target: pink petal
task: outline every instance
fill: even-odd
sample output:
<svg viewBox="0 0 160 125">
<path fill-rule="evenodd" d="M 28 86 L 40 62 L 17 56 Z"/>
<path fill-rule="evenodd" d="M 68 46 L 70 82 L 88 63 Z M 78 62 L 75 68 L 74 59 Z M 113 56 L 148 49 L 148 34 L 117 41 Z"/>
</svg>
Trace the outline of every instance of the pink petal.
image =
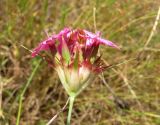
<svg viewBox="0 0 160 125">
<path fill-rule="evenodd" d="M 100 44 L 104 44 L 115 48 L 120 49 L 117 45 L 112 42 L 111 41 L 100 38 L 100 34 L 102 33 L 98 32 L 96 33 L 98 34 L 94 34 L 88 31 L 84 30 L 85 33 L 92 39 L 98 39 L 96 40 L 89 40 L 91 39 L 87 40 L 86 44 L 90 46 L 91 45 L 96 41 Z"/>
<path fill-rule="evenodd" d="M 71 29 L 67 28 L 64 28 L 60 33 L 52 36 L 53 39 L 59 39 L 57 40 L 61 39 L 62 36 L 65 37 L 65 41 L 67 37 L 67 35 L 70 31 L 71 33 Z"/>
<path fill-rule="evenodd" d="M 86 30 L 84 30 L 84 31 L 89 38 L 95 38 L 100 37 L 101 33 L 99 32 L 98 32 L 95 34 L 90 32 Z"/>
<path fill-rule="evenodd" d="M 120 49 L 117 45 L 112 42 L 111 41 L 100 38 L 96 39 L 98 40 L 100 44 L 104 44 L 115 48 Z"/>
<path fill-rule="evenodd" d="M 68 40 L 69 40 L 68 35 L 71 31 L 69 28 L 65 28 L 58 34 L 53 36 L 53 38 L 59 42 L 57 49 L 58 53 L 61 55 L 62 55 L 62 51 L 64 44 L 67 44 Z"/>
<path fill-rule="evenodd" d="M 32 57 L 34 57 L 38 55 L 40 51 L 46 51 L 52 48 L 53 48 L 54 44 L 54 40 L 53 42 L 52 38 L 48 38 L 48 39 L 40 43 L 37 48 L 34 49 L 32 53 Z"/>
</svg>

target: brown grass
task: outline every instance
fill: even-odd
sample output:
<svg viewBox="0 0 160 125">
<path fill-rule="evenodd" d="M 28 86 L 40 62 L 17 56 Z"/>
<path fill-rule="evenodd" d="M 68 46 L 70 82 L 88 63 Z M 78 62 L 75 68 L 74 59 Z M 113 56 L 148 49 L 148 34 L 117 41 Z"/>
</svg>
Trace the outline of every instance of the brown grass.
<svg viewBox="0 0 160 125">
<path fill-rule="evenodd" d="M 160 125 L 160 84 L 160 76 L 159 78 L 160 70 L 160 34 L 160 24 L 157 25 L 149 42 L 147 42 L 153 28 L 160 3 L 159 0 L 74 0 L 14 0 L 1 0 L 0 3 L 0 123 L 3 125 L 15 125 L 17 117 L 19 102 L 19 98 L 23 89 L 27 82 L 31 73 L 38 62 L 39 58 L 35 59 L 31 59 L 30 52 L 20 46 L 23 45 L 30 49 L 34 48 L 39 42 L 47 37 L 45 31 L 50 34 L 55 33 L 62 29 L 63 27 L 84 28 L 93 32 L 97 30 L 102 32 L 103 37 L 111 40 L 118 44 L 122 49 L 119 51 L 105 47 L 101 47 L 101 52 L 106 63 L 110 64 L 123 62 L 137 57 L 142 52 L 138 59 L 125 63 L 107 70 L 104 73 L 104 78 L 110 89 L 107 88 L 101 79 L 97 77 L 96 81 L 89 86 L 77 99 L 74 106 L 72 120 L 72 125 L 156 125 Z M 22 110 L 20 120 L 20 125 L 45 125 L 65 104 L 68 98 L 68 97 L 63 88 L 55 71 L 48 67 L 46 63 L 42 62 L 31 82 L 25 91 L 22 102 Z M 60 113 L 53 123 L 56 125 L 66 125 L 67 108 L 64 112 Z M 113 91 L 115 95 L 110 92 Z M 147 43 L 147 48 L 145 45 Z"/>
</svg>

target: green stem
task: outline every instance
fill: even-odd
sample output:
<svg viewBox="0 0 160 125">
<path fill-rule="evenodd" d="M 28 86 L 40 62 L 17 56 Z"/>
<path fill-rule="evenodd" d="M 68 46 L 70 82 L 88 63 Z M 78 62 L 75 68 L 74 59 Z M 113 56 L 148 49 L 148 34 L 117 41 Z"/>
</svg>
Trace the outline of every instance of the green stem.
<svg viewBox="0 0 160 125">
<path fill-rule="evenodd" d="M 41 59 L 33 70 L 26 84 L 23 89 L 21 95 L 20 93 L 19 101 L 18 114 L 17 113 L 16 125 L 19 125 L 20 121 L 20 118 L 22 110 L 22 105 L 23 97 L 25 93 L 33 78 L 33 77 L 35 74 L 41 62 Z"/>
<path fill-rule="evenodd" d="M 70 97 L 69 108 L 67 120 L 67 125 L 70 125 L 71 117 L 73 106 L 73 102 L 74 104 L 75 97 L 70 96 L 72 97 Z"/>
</svg>

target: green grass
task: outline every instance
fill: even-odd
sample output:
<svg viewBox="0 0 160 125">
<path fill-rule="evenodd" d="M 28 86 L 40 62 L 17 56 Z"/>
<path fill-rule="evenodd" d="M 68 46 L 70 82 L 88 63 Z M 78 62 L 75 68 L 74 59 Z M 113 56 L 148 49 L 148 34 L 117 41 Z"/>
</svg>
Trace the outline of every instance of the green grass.
<svg viewBox="0 0 160 125">
<path fill-rule="evenodd" d="M 64 27 L 84 28 L 93 32 L 96 30 L 101 31 L 103 37 L 111 40 L 118 44 L 122 49 L 119 51 L 105 47 L 101 47 L 101 52 L 104 59 L 108 64 L 119 63 L 138 57 L 136 56 L 142 51 L 154 25 L 155 20 L 158 10 L 159 0 L 86 0 L 78 0 L 80 1 L 70 0 L 66 1 L 62 0 L 16 0 L 1 0 L 0 3 L 0 83 L 3 86 L 1 91 L 2 93 L 1 107 L 0 112 L 3 111 L 0 117 L 0 124 L 5 125 L 15 125 L 19 106 L 23 106 L 20 118 L 20 125 L 45 125 L 65 104 L 68 97 L 63 88 L 55 71 L 48 66 L 45 62 L 42 62 L 38 70 L 23 95 L 22 105 L 19 105 L 18 97 L 20 97 L 22 90 L 29 78 L 35 66 L 39 63 L 30 57 L 30 52 L 20 46 L 23 45 L 30 49 L 34 48 L 38 43 L 47 37 L 44 31 L 46 31 L 50 34 L 58 32 Z M 133 60 L 108 70 L 104 72 L 105 79 L 116 95 L 127 103 L 130 109 L 121 109 L 114 101 L 113 96 L 103 83 L 101 79 L 97 78 L 94 83 L 87 87 L 85 91 L 76 99 L 73 110 L 72 123 L 76 125 L 111 125 L 115 124 L 122 125 L 158 125 L 160 122 L 160 106 L 159 102 L 160 92 L 159 78 L 160 50 L 160 39 L 159 35 L 160 29 L 159 30 L 160 24 L 158 24 L 157 29 L 148 45 L 148 49 L 144 49 L 143 53 L 139 60 Z M 55 125 L 65 125 L 67 116 L 67 110 L 66 110 L 58 116 L 54 122 Z M 94 7 L 96 11 L 94 14 Z"/>
</svg>

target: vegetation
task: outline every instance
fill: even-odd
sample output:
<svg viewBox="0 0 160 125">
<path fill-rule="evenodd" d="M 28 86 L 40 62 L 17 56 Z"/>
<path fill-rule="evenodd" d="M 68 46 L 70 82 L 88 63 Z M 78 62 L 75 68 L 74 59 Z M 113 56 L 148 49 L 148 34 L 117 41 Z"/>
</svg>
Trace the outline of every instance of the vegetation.
<svg viewBox="0 0 160 125">
<path fill-rule="evenodd" d="M 46 33 L 51 34 L 56 33 L 65 27 L 82 28 L 94 32 L 101 31 L 103 38 L 108 39 L 119 45 L 121 50 L 112 49 L 108 47 L 101 47 L 100 52 L 105 63 L 109 65 L 114 65 L 109 68 L 99 77 L 93 82 L 79 95 L 75 101 L 72 116 L 72 125 L 79 125 L 160 125 L 160 77 L 160 34 L 160 26 L 158 18 L 158 12 L 160 3 L 159 0 L 71 0 L 0 0 L 0 124 L 5 125 L 44 125 L 53 117 L 58 114 L 51 124 L 60 125 L 65 125 L 67 117 L 68 107 L 61 111 L 68 99 L 68 96 L 64 90 L 56 72 L 44 61 L 39 57 L 33 59 L 30 52 L 26 48 L 31 50 L 47 37 Z"/>
</svg>

